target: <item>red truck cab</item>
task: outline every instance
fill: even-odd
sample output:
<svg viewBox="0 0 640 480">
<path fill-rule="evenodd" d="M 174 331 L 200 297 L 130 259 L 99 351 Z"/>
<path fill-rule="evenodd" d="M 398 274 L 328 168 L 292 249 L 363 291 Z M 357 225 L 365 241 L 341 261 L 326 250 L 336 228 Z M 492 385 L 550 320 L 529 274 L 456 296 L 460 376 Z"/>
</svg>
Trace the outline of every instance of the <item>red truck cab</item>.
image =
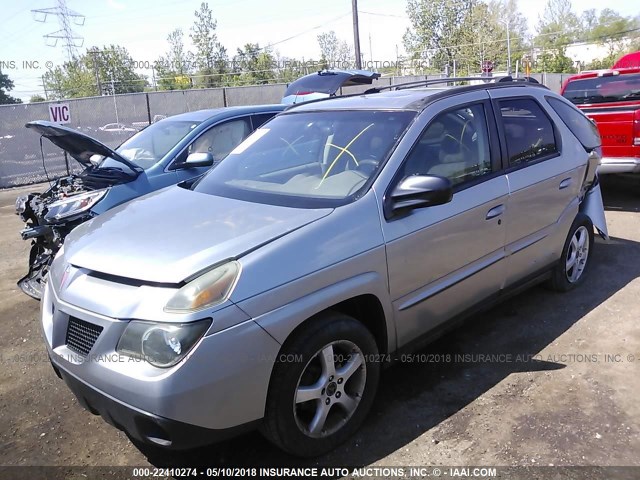
<svg viewBox="0 0 640 480">
<path fill-rule="evenodd" d="M 640 173 L 640 52 L 635 52 L 639 59 L 634 62 L 626 61 L 627 57 L 623 57 L 616 65 L 625 65 L 607 70 L 587 71 L 570 77 L 563 84 L 561 94 L 573 103 L 595 122 L 602 138 L 602 160 L 598 173 Z"/>
</svg>

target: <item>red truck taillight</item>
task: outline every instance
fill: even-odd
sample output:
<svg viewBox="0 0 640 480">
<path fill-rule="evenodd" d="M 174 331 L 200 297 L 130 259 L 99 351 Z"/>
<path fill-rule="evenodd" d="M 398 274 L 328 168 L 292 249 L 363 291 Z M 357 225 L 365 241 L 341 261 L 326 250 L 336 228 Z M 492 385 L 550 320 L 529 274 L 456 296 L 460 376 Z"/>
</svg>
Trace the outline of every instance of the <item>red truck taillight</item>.
<svg viewBox="0 0 640 480">
<path fill-rule="evenodd" d="M 640 146 L 640 109 L 636 109 L 634 114 L 633 127 L 633 145 L 636 146 Z"/>
</svg>

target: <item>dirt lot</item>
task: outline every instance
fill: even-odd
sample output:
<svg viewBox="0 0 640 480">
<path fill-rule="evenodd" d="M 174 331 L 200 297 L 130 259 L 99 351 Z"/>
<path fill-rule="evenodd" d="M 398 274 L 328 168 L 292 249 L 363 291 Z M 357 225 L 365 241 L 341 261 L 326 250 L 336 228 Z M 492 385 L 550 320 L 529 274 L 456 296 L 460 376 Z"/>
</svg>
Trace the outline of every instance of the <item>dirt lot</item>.
<svg viewBox="0 0 640 480">
<path fill-rule="evenodd" d="M 484 314 L 475 316 L 462 327 L 424 351 L 435 355 L 418 362 L 396 366 L 384 372 L 376 405 L 364 428 L 338 451 L 307 464 L 322 465 L 640 465 L 640 302 L 640 182 L 623 179 L 606 179 L 604 192 L 611 243 L 597 243 L 589 279 L 579 290 L 561 296 L 537 287 Z M 123 434 L 82 409 L 47 363 L 38 325 L 38 303 L 18 291 L 15 282 L 26 270 L 27 244 L 17 236 L 22 224 L 13 212 L 13 202 L 20 190 L 0 191 L 0 465 L 176 465 L 288 465 L 305 463 L 280 453 L 256 433 L 187 454 L 162 455 L 137 448 Z M 488 362 L 479 355 L 511 354 L 511 361 Z M 464 361 L 452 362 L 456 354 L 471 354 Z"/>
</svg>

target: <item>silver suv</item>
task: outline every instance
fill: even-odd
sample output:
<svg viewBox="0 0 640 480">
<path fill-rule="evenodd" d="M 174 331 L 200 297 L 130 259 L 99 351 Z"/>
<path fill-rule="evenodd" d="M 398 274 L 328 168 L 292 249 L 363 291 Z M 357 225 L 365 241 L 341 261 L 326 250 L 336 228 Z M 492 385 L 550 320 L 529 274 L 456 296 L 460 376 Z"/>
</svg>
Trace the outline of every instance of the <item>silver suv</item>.
<svg viewBox="0 0 640 480">
<path fill-rule="evenodd" d="M 399 357 L 398 353 L 422 345 L 446 326 L 526 285 L 545 280 L 556 290 L 568 291 L 585 280 L 593 247 L 594 226 L 606 237 L 602 200 L 596 178 L 600 140 L 597 130 L 571 103 L 541 86 L 509 79 L 496 83 L 447 88 L 406 87 L 302 104 L 278 115 L 234 149 L 226 161 L 200 179 L 157 191 L 106 212 L 73 230 L 53 263 L 42 302 L 42 326 L 52 364 L 84 406 L 139 441 L 174 449 L 195 447 L 257 426 L 277 445 L 294 455 L 313 456 L 327 452 L 349 437 L 363 422 L 373 402 L 381 367 Z"/>
</svg>

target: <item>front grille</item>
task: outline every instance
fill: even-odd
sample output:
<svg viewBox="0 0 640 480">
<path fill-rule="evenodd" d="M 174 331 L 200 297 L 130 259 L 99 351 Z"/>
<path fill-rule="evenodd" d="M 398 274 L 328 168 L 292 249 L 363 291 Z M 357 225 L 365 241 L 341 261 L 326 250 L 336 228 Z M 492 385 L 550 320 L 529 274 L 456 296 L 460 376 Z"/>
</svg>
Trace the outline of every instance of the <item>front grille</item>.
<svg viewBox="0 0 640 480">
<path fill-rule="evenodd" d="M 66 336 L 66 344 L 69 349 L 75 352 L 86 356 L 90 351 L 98 338 L 103 329 L 103 327 L 81 320 L 75 317 L 69 317 L 69 321 Z"/>
</svg>

